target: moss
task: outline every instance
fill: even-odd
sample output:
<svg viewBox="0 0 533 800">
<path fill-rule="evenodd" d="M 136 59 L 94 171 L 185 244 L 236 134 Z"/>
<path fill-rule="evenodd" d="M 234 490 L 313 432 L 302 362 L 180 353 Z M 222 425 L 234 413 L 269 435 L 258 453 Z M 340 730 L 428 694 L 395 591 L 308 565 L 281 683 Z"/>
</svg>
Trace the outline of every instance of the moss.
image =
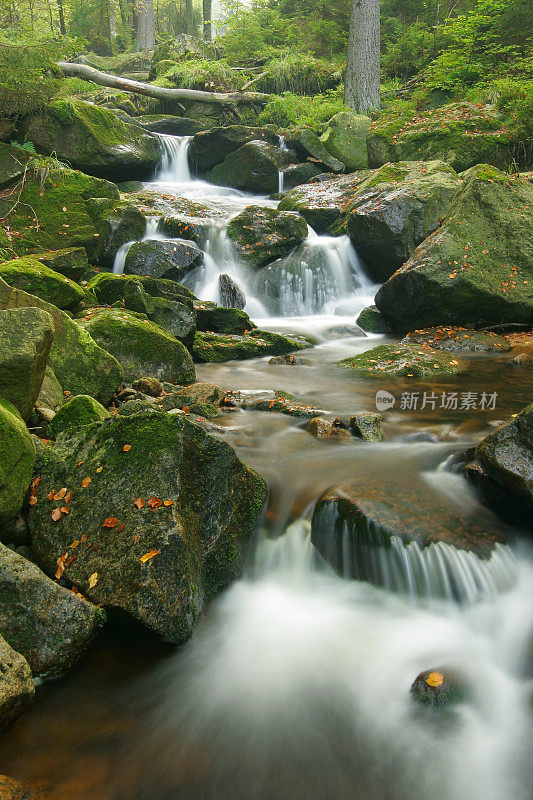
<svg viewBox="0 0 533 800">
<path fill-rule="evenodd" d="M 62 309 L 68 309 L 78 304 L 83 298 L 84 292 L 77 284 L 49 268 L 33 257 L 28 257 L 5 262 L 0 264 L 0 277 L 10 285 L 28 292 Z"/>
<path fill-rule="evenodd" d="M 221 362 L 236 359 L 256 358 L 260 356 L 281 354 L 306 348 L 308 345 L 275 333 L 255 329 L 244 335 L 217 334 L 213 333 L 199 332 L 194 336 L 193 354 L 196 361 L 203 362 Z"/>
<path fill-rule="evenodd" d="M 0 528 L 14 518 L 19 512 L 32 477 L 35 458 L 35 446 L 25 424 L 14 406 L 10 403 L 0 398 Z"/>
<path fill-rule="evenodd" d="M 71 100 L 56 100 L 49 104 L 50 112 L 64 125 L 71 125 L 74 123 L 76 116 L 76 110 Z"/>
<path fill-rule="evenodd" d="M 368 306 L 361 311 L 355 323 L 365 331 L 376 333 L 388 333 L 390 329 L 380 311 L 374 306 Z"/>
<path fill-rule="evenodd" d="M 97 401 L 93 398 L 87 395 L 78 395 L 62 406 L 57 412 L 48 427 L 48 433 L 55 438 L 61 433 L 68 430 L 100 421 L 110 416 L 109 412 Z"/>
<path fill-rule="evenodd" d="M 242 334 L 255 328 L 256 326 L 245 312 L 239 309 L 219 307 L 212 304 L 199 302 L 195 304 L 195 308 L 197 319 L 197 326 L 200 331 L 207 331 L 215 333 L 225 333 Z"/>
<path fill-rule="evenodd" d="M 438 376 L 451 376 L 467 371 L 468 363 L 462 359 L 424 345 L 407 344 L 402 342 L 397 344 L 384 344 L 362 353 L 337 362 L 337 366 L 347 369 L 363 377 L 379 377 L 394 375 L 400 377 L 424 378 Z"/>
<path fill-rule="evenodd" d="M 307 224 L 303 217 L 294 212 L 279 211 L 270 208 L 258 206 L 249 206 L 230 221 L 227 228 L 227 234 L 241 260 L 255 267 L 260 267 L 288 253 L 306 238 L 308 231 Z"/>
<path fill-rule="evenodd" d="M 140 284 L 146 293 L 152 296 L 183 301 L 191 301 L 196 299 L 190 290 L 175 281 L 159 278 L 153 278 L 146 276 L 102 274 L 96 276 L 89 282 L 87 289 L 95 293 L 101 303 L 110 305 L 123 299 L 127 286 Z"/>
</svg>

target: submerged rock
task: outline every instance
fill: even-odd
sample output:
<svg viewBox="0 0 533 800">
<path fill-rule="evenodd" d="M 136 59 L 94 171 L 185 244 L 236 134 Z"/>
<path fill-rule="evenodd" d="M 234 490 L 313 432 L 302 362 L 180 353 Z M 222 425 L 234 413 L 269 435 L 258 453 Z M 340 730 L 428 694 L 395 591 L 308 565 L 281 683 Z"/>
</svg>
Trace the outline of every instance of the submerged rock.
<svg viewBox="0 0 533 800">
<path fill-rule="evenodd" d="M 254 531 L 266 499 L 266 487 L 262 479 L 244 465 L 226 443 L 211 436 L 179 414 L 143 413 L 129 416 L 117 416 L 60 437 L 42 470 L 37 494 L 39 502 L 31 508 L 30 521 L 33 551 L 40 566 L 49 574 L 55 574 L 58 558 L 68 552 L 63 575 L 93 601 L 109 609 L 117 619 L 135 619 L 166 642 L 179 643 L 187 639 L 205 604 L 239 574 L 243 561 L 243 549 Z M 64 486 L 72 493 L 70 516 L 54 522 L 50 515 L 57 502 L 47 500 L 49 491 Z M 74 551 L 71 542 L 80 542 Z"/>
<path fill-rule="evenodd" d="M 287 353 L 292 351 L 306 348 L 308 345 L 282 335 L 257 329 L 255 329 L 246 334 L 240 335 L 222 334 L 199 332 L 194 337 L 193 354 L 196 361 L 201 362 L 221 362 L 236 359 L 258 358 L 266 355 Z"/>
<path fill-rule="evenodd" d="M 34 676 L 56 676 L 68 670 L 83 654 L 105 620 L 104 612 L 80 596 L 49 579 L 37 566 L 0 543 L 0 627 L 3 636 L 12 648 L 22 654 L 29 664 Z M 60 555 L 58 563 L 60 572 L 65 562 Z M 54 505 L 59 506 L 65 501 L 57 501 Z"/>
<path fill-rule="evenodd" d="M 410 692 L 414 700 L 423 705 L 434 708 L 442 708 L 455 705 L 465 700 L 468 693 L 464 681 L 454 672 L 448 669 L 440 667 L 420 673 L 412 684 Z"/>
<path fill-rule="evenodd" d="M 316 417 L 311 419 L 306 426 L 306 430 L 316 439 L 332 439 L 351 438 L 350 431 L 343 427 L 335 424 L 335 420 L 328 419 L 323 417 Z"/>
<path fill-rule="evenodd" d="M 468 369 L 468 363 L 463 359 L 425 345 L 401 342 L 381 345 L 364 352 L 337 362 L 337 366 L 350 370 L 363 377 L 378 377 L 393 375 L 401 377 L 409 377 L 424 378 L 442 375 L 453 375 L 460 374 Z"/>
<path fill-rule="evenodd" d="M 381 415 L 374 412 L 364 412 L 350 417 L 349 423 L 352 434 L 356 437 L 369 441 L 382 441 L 384 438 L 382 427 L 382 419 Z"/>
<path fill-rule="evenodd" d="M 253 205 L 246 208 L 228 223 L 227 233 L 239 258 L 244 262 L 254 267 L 260 267 L 282 256 L 287 254 L 307 237 L 308 229 L 305 219 L 295 212 L 281 212 L 271 208 Z"/>
<path fill-rule="evenodd" d="M 373 333 L 389 333 L 390 329 L 380 311 L 376 307 L 375 305 L 371 305 L 362 310 L 356 320 L 357 325 L 365 331 Z"/>
<path fill-rule="evenodd" d="M 439 325 L 486 325 L 508 322 L 533 323 L 532 283 L 533 279 L 533 246 L 531 238 L 533 190 L 530 185 L 519 177 L 506 174 L 486 165 L 478 165 L 465 176 L 464 184 L 441 227 L 421 244 L 406 264 L 384 283 L 376 295 L 376 304 L 394 330 L 404 331 Z"/>
<path fill-rule="evenodd" d="M 270 358 L 268 363 L 272 365 L 284 365 L 295 366 L 308 365 L 309 361 L 298 356 L 294 356 L 293 354 L 285 354 Z"/>
<path fill-rule="evenodd" d="M 135 242 L 127 252 L 124 269 L 125 274 L 132 274 L 173 280 L 179 282 L 190 271 L 201 264 L 203 260 L 203 253 L 196 245 L 191 242 L 187 244 L 175 241 L 147 240 L 139 242 Z"/>
<path fill-rule="evenodd" d="M 26 706 L 34 697 L 35 689 L 30 668 L 23 656 L 13 650 L 0 635 L 0 730 L 11 724 L 16 718 L 20 716 Z"/>
<path fill-rule="evenodd" d="M 458 327 L 450 327 L 443 326 L 436 328 L 428 328 L 408 333 L 404 340 L 409 343 L 422 344 L 441 350 L 451 352 L 507 352 L 511 350 L 511 345 L 507 338 L 494 333 Z"/>
<path fill-rule="evenodd" d="M 35 461 L 35 446 L 24 422 L 15 407 L 0 397 L 0 529 L 8 524 L 18 515 L 31 480 Z"/>
</svg>

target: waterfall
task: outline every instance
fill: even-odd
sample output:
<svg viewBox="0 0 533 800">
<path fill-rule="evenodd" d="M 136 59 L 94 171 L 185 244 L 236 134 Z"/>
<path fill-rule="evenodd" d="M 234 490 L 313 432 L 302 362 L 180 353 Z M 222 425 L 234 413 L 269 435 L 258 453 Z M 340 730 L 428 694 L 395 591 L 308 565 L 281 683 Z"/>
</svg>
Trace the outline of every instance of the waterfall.
<svg viewBox="0 0 533 800">
<path fill-rule="evenodd" d="M 166 183 L 187 183 L 191 181 L 191 175 L 188 160 L 188 149 L 191 136 L 177 136 L 158 134 L 162 156 L 160 166 L 155 180 Z"/>
<path fill-rule="evenodd" d="M 134 239 L 123 244 L 116 253 L 112 270 L 114 274 L 123 274 L 127 253 L 132 245 L 136 242 Z M 157 217 L 146 217 L 146 226 L 143 240 L 156 238 L 161 239 L 167 238 L 163 234 L 159 234 L 157 229 L 159 218 Z"/>
</svg>

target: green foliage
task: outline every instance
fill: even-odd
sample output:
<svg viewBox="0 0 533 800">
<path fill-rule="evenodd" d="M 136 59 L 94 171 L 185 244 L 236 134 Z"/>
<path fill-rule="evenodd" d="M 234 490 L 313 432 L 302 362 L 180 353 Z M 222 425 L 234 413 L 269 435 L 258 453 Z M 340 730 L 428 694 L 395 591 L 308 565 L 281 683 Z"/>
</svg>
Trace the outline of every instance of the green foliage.
<svg viewBox="0 0 533 800">
<path fill-rule="evenodd" d="M 213 91 L 232 91 L 241 89 L 248 79 L 248 75 L 231 67 L 225 60 L 191 59 L 186 59 L 175 65 L 164 74 L 164 79 L 177 87 Z"/>
<path fill-rule="evenodd" d="M 316 95 L 311 104 L 308 98 L 302 97 L 286 91 L 282 96 L 273 96 L 261 113 L 258 119 L 260 125 L 271 123 L 283 128 L 305 125 L 321 132 L 324 127 L 324 123 L 337 113 L 346 109 L 340 96 L 332 92 L 325 95 Z"/>
<path fill-rule="evenodd" d="M 255 85 L 258 90 L 268 92 L 282 93 L 286 91 L 306 95 L 320 93 L 339 85 L 342 75 L 335 65 L 323 59 L 318 59 L 309 54 L 287 51 L 267 62 L 264 76 Z"/>
</svg>

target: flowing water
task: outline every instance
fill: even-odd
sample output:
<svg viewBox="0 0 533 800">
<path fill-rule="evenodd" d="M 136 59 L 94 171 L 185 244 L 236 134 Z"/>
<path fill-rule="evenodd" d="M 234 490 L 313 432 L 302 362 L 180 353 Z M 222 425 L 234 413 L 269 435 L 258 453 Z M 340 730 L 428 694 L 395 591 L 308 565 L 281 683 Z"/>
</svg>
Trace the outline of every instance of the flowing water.
<svg viewBox="0 0 533 800">
<path fill-rule="evenodd" d="M 266 359 L 197 366 L 198 377 L 258 397 L 280 390 L 336 416 L 375 409 L 375 392 L 382 387 L 399 397 L 403 391 L 499 393 L 494 409 L 402 408 L 400 402 L 383 416 L 387 442 L 368 444 L 354 440 L 315 441 L 293 417 L 244 410 L 217 418 L 225 439 L 267 479 L 271 494 L 265 522 L 251 547 L 244 576 L 212 604 L 189 643 L 177 651 L 166 650 L 138 635 L 105 635 L 72 674 L 40 687 L 35 704 L 0 741 L 0 771 L 44 787 L 57 800 L 405 800 L 532 800 L 533 769 L 531 755 L 533 684 L 533 554 L 522 531 L 511 530 L 483 509 L 462 477 L 449 468 L 456 454 L 529 402 L 532 388 L 524 372 L 510 367 L 507 354 L 473 354 L 470 372 L 460 378 L 413 384 L 404 378 L 382 382 L 358 379 L 334 366 L 335 361 L 388 339 L 378 336 L 362 337 L 353 326 L 358 311 L 370 302 L 375 290 L 347 238 L 321 237 L 310 231 L 305 243 L 277 266 L 277 292 L 249 277 L 226 237 L 227 220 L 251 203 L 275 202 L 212 186 L 187 174 L 186 141 L 165 139 L 162 169 L 149 188 L 172 206 L 172 197 L 185 197 L 212 207 L 203 268 L 191 277 L 191 285 L 203 299 L 218 299 L 218 275 L 228 273 L 247 295 L 247 308 L 261 327 L 306 335 L 315 343 L 302 366 L 273 366 Z M 385 495 L 393 484 L 426 509 L 429 529 L 434 499 L 468 523 L 484 519 L 499 529 L 510 544 L 498 547 L 488 561 L 441 544 L 422 550 L 395 541 L 390 549 L 355 554 L 369 581 L 340 578 L 320 557 L 310 541 L 310 521 L 316 500 L 326 489 L 361 476 L 379 482 Z M 414 705 L 408 690 L 420 671 L 440 667 L 454 670 L 468 688 L 467 700 L 452 710 L 436 715 Z M 355 559 L 347 536 L 340 555 L 348 565 Z M 158 237 L 156 217 L 147 224 L 146 238 Z"/>
</svg>

